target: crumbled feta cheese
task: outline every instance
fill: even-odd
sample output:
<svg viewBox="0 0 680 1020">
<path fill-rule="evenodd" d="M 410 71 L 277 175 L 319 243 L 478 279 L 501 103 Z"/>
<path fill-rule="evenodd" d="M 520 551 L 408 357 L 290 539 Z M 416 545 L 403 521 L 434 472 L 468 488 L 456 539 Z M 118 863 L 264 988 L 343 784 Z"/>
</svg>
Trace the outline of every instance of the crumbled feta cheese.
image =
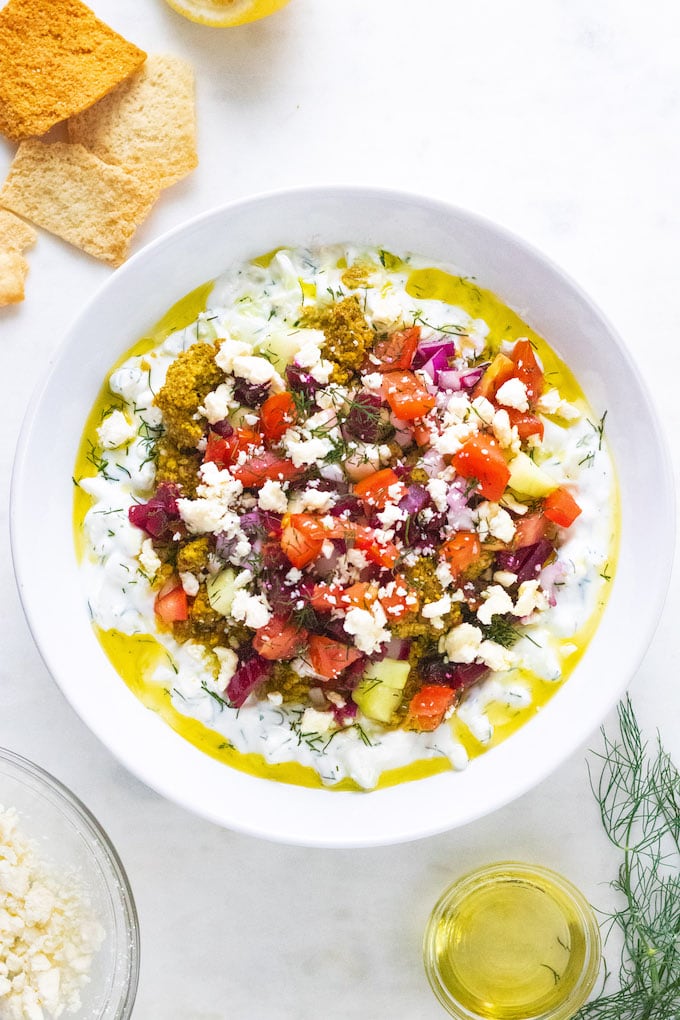
<svg viewBox="0 0 680 1020">
<path fill-rule="evenodd" d="M 233 384 L 229 381 L 220 384 L 215 390 L 208 393 L 204 399 L 203 405 L 198 408 L 199 412 L 205 416 L 210 424 L 214 424 L 225 419 L 234 405 L 234 391 Z"/>
<path fill-rule="evenodd" d="M 499 584 L 505 588 L 512 586 L 517 580 L 517 575 L 510 571 L 499 570 L 493 573 L 493 579 L 496 584 Z"/>
<path fill-rule="evenodd" d="M 190 597 L 195 597 L 198 593 L 200 587 L 198 579 L 192 572 L 185 571 L 187 572 L 180 572 L 179 576 L 184 592 Z"/>
<path fill-rule="evenodd" d="M 424 604 L 421 610 L 422 616 L 427 619 L 432 619 L 436 617 L 440 617 L 450 612 L 452 604 L 449 595 L 444 595 L 438 601 Z"/>
<path fill-rule="evenodd" d="M 218 688 L 223 691 L 226 689 L 227 685 L 235 673 L 238 667 L 239 659 L 237 654 L 233 649 L 220 646 L 216 646 L 213 650 L 219 662 L 219 672 L 216 683 Z"/>
<path fill-rule="evenodd" d="M 344 622 L 344 630 L 355 638 L 355 645 L 359 650 L 369 654 L 379 651 L 381 646 L 389 641 L 391 637 L 390 631 L 386 628 L 387 618 L 380 604 L 376 601 L 370 611 L 353 606 L 347 613 Z"/>
<path fill-rule="evenodd" d="M 323 437 L 306 439 L 300 438 L 300 433 L 296 430 L 290 429 L 284 434 L 283 441 L 284 446 L 295 467 L 307 466 L 323 461 L 333 448 L 332 440 Z"/>
<path fill-rule="evenodd" d="M 448 505 L 447 501 L 448 485 L 444 479 L 437 477 L 429 478 L 426 488 L 436 508 L 440 512 L 446 512 Z"/>
<path fill-rule="evenodd" d="M 137 435 L 136 425 L 132 424 L 121 410 L 113 410 L 103 421 L 96 431 L 100 445 L 104 449 L 112 450 L 131 442 Z"/>
<path fill-rule="evenodd" d="M 142 541 L 141 550 L 139 556 L 139 562 L 142 570 L 152 582 L 162 565 L 162 562 L 156 553 L 153 547 L 152 540 L 148 538 Z"/>
<path fill-rule="evenodd" d="M 486 640 L 481 643 L 478 652 L 478 658 L 493 671 L 504 671 L 512 668 L 514 661 L 514 656 L 510 650 L 497 643 L 490 640 Z"/>
<path fill-rule="evenodd" d="M 468 623 L 463 623 L 451 629 L 442 641 L 443 650 L 450 661 L 460 663 L 472 663 L 476 658 L 483 639 L 483 632 L 478 628 Z"/>
<path fill-rule="evenodd" d="M 332 711 L 320 711 L 312 707 L 305 708 L 300 723 L 300 729 L 301 733 L 306 734 L 317 733 L 321 734 L 327 732 L 334 727 L 334 715 Z"/>
<path fill-rule="evenodd" d="M 369 373 L 362 376 L 361 381 L 364 388 L 370 392 L 375 393 L 379 393 L 381 392 L 384 379 L 383 374 L 379 372 Z"/>
<path fill-rule="evenodd" d="M 238 357 L 242 357 L 252 354 L 252 349 L 250 345 L 243 342 L 227 339 L 222 342 L 215 358 L 216 365 L 220 368 L 228 375 L 233 374 L 234 360 Z"/>
<path fill-rule="evenodd" d="M 286 573 L 285 578 L 289 583 L 294 584 L 301 580 L 303 575 L 301 570 L 297 568 L 293 567 Z"/>
<path fill-rule="evenodd" d="M 398 522 L 407 520 L 408 512 L 400 507 L 395 503 L 387 503 L 382 511 L 377 514 L 377 517 L 384 529 L 388 529 Z"/>
<path fill-rule="evenodd" d="M 495 416 L 496 410 L 493 404 L 486 397 L 480 396 L 472 400 L 472 406 L 484 425 L 488 426 L 492 424 Z"/>
<path fill-rule="evenodd" d="M 451 586 L 454 580 L 450 565 L 447 561 L 442 559 L 438 563 L 435 569 L 435 575 L 441 586 L 445 589 Z"/>
<path fill-rule="evenodd" d="M 439 436 L 435 438 L 432 444 L 433 448 L 443 456 L 454 455 L 472 435 L 476 434 L 479 430 L 474 422 L 462 422 L 459 424 L 453 424 L 447 427 Z"/>
<path fill-rule="evenodd" d="M 233 619 L 244 622 L 247 626 L 256 630 L 269 624 L 272 614 L 264 595 L 252 595 L 244 587 L 236 592 L 229 612 Z"/>
<path fill-rule="evenodd" d="M 567 421 L 575 421 L 581 417 L 581 412 L 577 407 L 562 399 L 557 389 L 552 388 L 546 391 L 541 395 L 536 403 L 536 410 L 541 413 L 559 417 Z"/>
<path fill-rule="evenodd" d="M 499 585 L 493 585 L 483 591 L 482 594 L 484 601 L 477 611 L 477 618 L 484 624 L 490 624 L 494 615 L 504 615 L 513 611 L 513 603 L 511 598 L 505 590 Z"/>
<path fill-rule="evenodd" d="M 494 413 L 492 423 L 492 430 L 496 439 L 501 447 L 507 450 L 511 453 L 515 454 L 520 451 L 521 445 L 518 430 L 516 426 L 511 426 L 508 412 L 504 409 L 500 409 Z"/>
<path fill-rule="evenodd" d="M 273 392 L 281 392 L 286 388 L 282 378 L 271 363 L 265 358 L 255 355 L 244 355 L 234 356 L 232 371 L 235 376 L 242 378 L 254 385 L 261 385 L 270 384 Z"/>
<path fill-rule="evenodd" d="M 530 580 L 522 583 L 519 587 L 517 600 L 512 611 L 515 616 L 522 618 L 530 616 L 535 611 L 541 611 L 547 608 L 549 604 L 548 596 L 540 589 L 538 580 Z"/>
<path fill-rule="evenodd" d="M 507 543 L 511 542 L 515 533 L 515 526 L 510 514 L 496 503 L 484 502 L 477 507 L 476 512 L 478 518 L 477 530 L 483 542 L 489 535 Z"/>
<path fill-rule="evenodd" d="M 288 506 L 288 502 L 287 497 L 283 490 L 281 482 L 269 479 L 263 483 L 258 495 L 258 505 L 262 510 L 282 513 L 286 513 Z"/>
<path fill-rule="evenodd" d="M 73 877 L 62 877 L 37 856 L 36 847 L 20 830 L 16 810 L 0 807 L 0 1014 L 8 1020 L 40 1020 L 79 1012 L 81 1005 L 80 991 L 88 982 L 93 957 L 103 943 L 104 931 L 93 915 L 89 903 Z"/>
<path fill-rule="evenodd" d="M 325 336 L 323 332 L 314 330 L 316 336 L 313 338 L 307 337 L 295 356 L 294 361 L 296 365 L 302 368 L 310 368 L 320 363 L 322 356 L 321 347 L 325 342 Z"/>
<path fill-rule="evenodd" d="M 322 385 L 328 384 L 334 367 L 333 363 L 323 358 L 318 364 L 313 366 L 309 371 L 309 373 L 315 381 Z"/>
<path fill-rule="evenodd" d="M 507 407 L 513 408 L 523 412 L 528 410 L 529 404 L 526 385 L 520 379 L 513 377 L 500 386 L 496 393 L 496 398 L 497 402 Z"/>
</svg>

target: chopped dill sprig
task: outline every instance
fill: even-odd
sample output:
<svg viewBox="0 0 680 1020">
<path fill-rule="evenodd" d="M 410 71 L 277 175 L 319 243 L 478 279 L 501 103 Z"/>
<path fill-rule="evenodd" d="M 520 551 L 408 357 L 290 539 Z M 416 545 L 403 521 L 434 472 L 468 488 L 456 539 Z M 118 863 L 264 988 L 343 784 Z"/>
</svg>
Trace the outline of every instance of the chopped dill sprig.
<svg viewBox="0 0 680 1020">
<path fill-rule="evenodd" d="M 598 450 L 602 450 L 602 445 L 604 438 L 605 421 L 607 416 L 607 410 L 605 410 L 599 422 L 595 423 L 589 419 L 586 419 L 588 423 L 595 432 L 598 438 Z"/>
<path fill-rule="evenodd" d="M 467 336 L 467 331 L 464 327 L 454 324 L 448 324 L 445 326 L 438 326 L 426 321 L 421 312 L 416 312 L 414 316 L 414 324 L 420 324 L 432 329 L 440 333 L 456 336 Z"/>
<path fill-rule="evenodd" d="M 630 699 L 626 697 L 618 706 L 619 733 L 616 737 L 603 732 L 604 749 L 594 756 L 601 762 L 601 775 L 595 780 L 589 765 L 590 784 L 599 805 L 603 826 L 610 841 L 623 855 L 617 876 L 611 884 L 621 897 L 620 907 L 609 914 L 609 933 L 617 928 L 623 939 L 618 975 L 619 989 L 587 1003 L 577 1014 L 578 1020 L 672 1020 L 680 1015 L 680 774 L 658 738 L 656 747 L 650 751 L 643 741 Z"/>
<path fill-rule="evenodd" d="M 506 648 L 512 647 L 522 635 L 520 631 L 507 619 L 503 616 L 496 614 L 491 618 L 491 623 L 482 628 L 486 638 Z"/>
<path fill-rule="evenodd" d="M 228 701 L 219 696 L 217 693 L 209 689 L 205 681 L 202 681 L 201 688 L 207 694 L 219 705 L 221 711 L 223 711 L 225 707 L 231 707 Z"/>
</svg>

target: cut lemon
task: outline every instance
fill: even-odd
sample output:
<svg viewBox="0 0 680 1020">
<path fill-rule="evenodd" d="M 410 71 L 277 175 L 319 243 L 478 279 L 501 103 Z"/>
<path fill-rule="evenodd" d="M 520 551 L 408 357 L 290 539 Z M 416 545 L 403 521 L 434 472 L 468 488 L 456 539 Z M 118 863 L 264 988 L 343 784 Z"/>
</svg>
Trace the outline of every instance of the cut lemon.
<svg viewBox="0 0 680 1020">
<path fill-rule="evenodd" d="M 242 25 L 265 17 L 283 8 L 290 0 L 167 0 L 168 4 L 176 11 L 194 22 L 211 26 L 224 27 Z"/>
</svg>

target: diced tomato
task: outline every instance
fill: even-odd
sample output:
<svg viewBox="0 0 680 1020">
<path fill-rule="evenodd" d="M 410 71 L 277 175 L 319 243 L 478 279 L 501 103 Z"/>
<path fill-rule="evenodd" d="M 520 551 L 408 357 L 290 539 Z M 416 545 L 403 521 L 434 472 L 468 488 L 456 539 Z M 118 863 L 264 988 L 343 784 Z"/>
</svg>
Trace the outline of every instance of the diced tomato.
<svg viewBox="0 0 680 1020">
<path fill-rule="evenodd" d="M 459 475 L 468 479 L 476 479 L 478 492 L 487 499 L 495 502 L 499 500 L 504 492 L 510 477 L 510 472 L 501 450 L 493 438 L 483 433 L 479 433 L 469 438 L 452 459 L 452 464 Z"/>
<path fill-rule="evenodd" d="M 551 521 L 561 527 L 569 527 L 582 512 L 581 508 L 567 489 L 563 487 L 559 487 L 546 497 L 543 508 L 544 515 Z"/>
<path fill-rule="evenodd" d="M 311 595 L 309 599 L 309 603 L 314 610 L 318 612 L 328 612 L 341 608 L 340 598 L 344 591 L 344 588 L 338 584 L 319 583 L 314 585 Z"/>
<path fill-rule="evenodd" d="M 544 381 L 543 372 L 538 362 L 532 345 L 528 339 L 522 339 L 517 341 L 512 353 L 512 360 L 515 365 L 514 375 L 522 381 L 526 387 L 527 395 L 530 404 L 537 400 L 543 391 Z"/>
<path fill-rule="evenodd" d="M 237 427 L 232 435 L 224 438 L 212 432 L 209 433 L 206 449 L 204 455 L 204 462 L 213 462 L 222 469 L 233 465 L 242 451 L 246 451 L 255 446 L 259 446 L 262 442 L 262 436 L 248 427 Z"/>
<path fill-rule="evenodd" d="M 498 389 L 515 374 L 516 367 L 512 359 L 499 352 L 494 358 L 473 390 L 473 398 L 481 396 L 489 400 L 493 400 Z"/>
<path fill-rule="evenodd" d="M 376 342 L 372 351 L 372 355 L 379 360 L 380 364 L 371 367 L 378 371 L 387 372 L 403 369 L 410 369 L 420 338 L 421 331 L 419 325 L 407 329 L 393 332 Z"/>
<path fill-rule="evenodd" d="M 288 391 L 273 394 L 267 398 L 261 406 L 260 413 L 263 434 L 270 442 L 276 442 L 281 439 L 286 430 L 294 424 L 297 419 L 297 411 L 293 394 Z"/>
<path fill-rule="evenodd" d="M 320 583 L 315 585 L 309 601 L 312 608 L 319 612 L 328 612 L 334 610 L 346 610 L 353 607 L 366 608 L 374 602 L 377 596 L 377 585 L 366 582 L 358 582 L 347 587 L 337 584 Z"/>
<path fill-rule="evenodd" d="M 289 460 L 271 451 L 265 451 L 264 453 L 252 458 L 243 465 L 235 465 L 230 473 L 246 487 L 258 487 L 268 480 L 290 481 L 302 477 L 307 469 L 303 467 L 298 468 Z"/>
<path fill-rule="evenodd" d="M 326 530 L 317 518 L 309 514 L 291 514 L 284 517 L 283 527 L 281 537 L 281 546 L 289 560 L 295 567 L 302 568 L 317 558 L 321 551 L 323 543 L 327 536 Z"/>
<path fill-rule="evenodd" d="M 388 502 L 398 502 L 407 491 L 392 468 L 385 468 L 375 472 L 358 482 L 354 486 L 354 492 L 363 502 L 383 510 Z M 393 494 L 390 494 L 390 489 L 393 489 Z"/>
<path fill-rule="evenodd" d="M 349 666 L 363 656 L 358 649 L 321 635 L 312 635 L 309 640 L 309 648 L 308 653 L 311 666 L 315 673 L 326 679 L 335 679 Z"/>
<path fill-rule="evenodd" d="M 381 543 L 377 541 L 375 532 L 372 528 L 364 526 L 352 526 L 348 533 L 353 537 L 357 548 L 363 551 L 369 561 L 386 568 L 392 568 L 397 561 L 399 554 L 397 547 L 391 542 Z"/>
<path fill-rule="evenodd" d="M 412 371 L 393 371 L 385 374 L 383 384 L 383 394 L 395 415 L 401 420 L 408 421 L 422 417 L 435 406 L 435 398 L 428 390 L 423 382 Z"/>
<path fill-rule="evenodd" d="M 253 648 L 264 658 L 270 660 L 288 660 L 294 657 L 306 646 L 308 639 L 308 632 L 282 617 L 274 615 L 268 624 L 257 630 L 252 642 Z"/>
<path fill-rule="evenodd" d="M 545 537 L 548 524 L 547 519 L 542 512 L 532 513 L 520 518 L 515 521 L 515 535 L 513 541 L 514 547 L 519 548 L 535 544 Z"/>
<path fill-rule="evenodd" d="M 176 577 L 170 582 L 166 583 L 160 591 L 155 601 L 154 610 L 159 619 L 166 624 L 188 620 L 189 607 L 187 595 Z"/>
<path fill-rule="evenodd" d="M 422 423 L 414 423 L 413 432 L 413 438 L 418 446 L 429 446 L 432 440 L 432 430 Z"/>
<path fill-rule="evenodd" d="M 441 723 L 447 710 L 453 705 L 456 699 L 456 691 L 449 687 L 437 685 L 425 685 L 414 695 L 409 704 L 407 726 L 424 731 L 432 731 Z"/>
<path fill-rule="evenodd" d="M 460 577 L 470 566 L 478 560 L 481 554 L 481 545 L 478 535 L 473 532 L 466 532 L 462 531 L 457 533 L 440 547 L 440 554 L 449 565 L 452 575 L 456 578 Z"/>
<path fill-rule="evenodd" d="M 421 602 L 417 591 L 409 585 L 408 581 L 401 575 L 395 575 L 394 583 L 390 582 L 384 587 L 389 590 L 389 594 L 380 595 L 379 600 L 389 621 L 401 619 L 406 613 L 417 611 Z"/>
<path fill-rule="evenodd" d="M 544 431 L 544 424 L 537 416 L 527 412 L 522 412 L 513 408 L 505 408 L 508 414 L 511 426 L 516 426 L 520 440 L 523 441 L 534 435 L 538 436 L 541 441 L 543 439 Z"/>
</svg>

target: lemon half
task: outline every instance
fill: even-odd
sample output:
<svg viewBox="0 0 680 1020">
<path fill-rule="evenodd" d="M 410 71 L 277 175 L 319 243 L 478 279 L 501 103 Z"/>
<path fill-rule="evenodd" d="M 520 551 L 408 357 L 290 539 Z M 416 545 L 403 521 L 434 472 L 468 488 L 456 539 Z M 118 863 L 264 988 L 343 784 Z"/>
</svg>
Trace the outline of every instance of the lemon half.
<svg viewBox="0 0 680 1020">
<path fill-rule="evenodd" d="M 283 8 L 290 0 L 165 0 L 174 10 L 193 21 L 201 24 L 220 27 L 225 27 L 241 25 L 263 18 Z"/>
</svg>

